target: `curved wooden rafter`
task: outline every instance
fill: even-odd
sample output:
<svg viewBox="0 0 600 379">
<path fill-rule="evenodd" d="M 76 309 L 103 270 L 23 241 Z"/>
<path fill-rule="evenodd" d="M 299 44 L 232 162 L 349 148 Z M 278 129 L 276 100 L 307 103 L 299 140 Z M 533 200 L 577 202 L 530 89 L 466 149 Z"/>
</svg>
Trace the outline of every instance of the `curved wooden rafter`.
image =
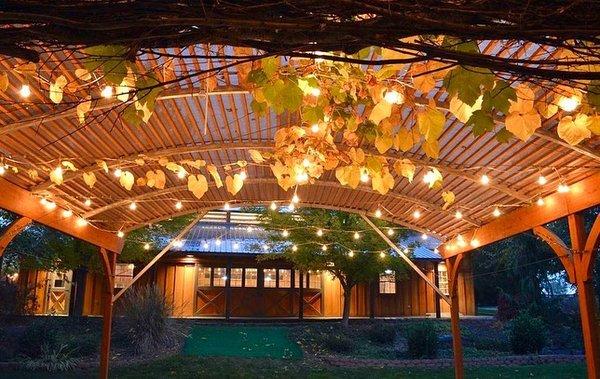
<svg viewBox="0 0 600 379">
<path fill-rule="evenodd" d="M 96 208 L 85 213 L 81 216 L 87 219 L 117 207 L 127 205 L 133 202 L 142 201 L 180 191 L 187 191 L 187 185 L 180 185 L 142 194 L 114 202 L 101 207 Z M 439 212 L 453 217 L 453 211 L 443 209 L 439 205 L 406 195 L 395 193 L 391 191 L 384 195 L 379 194 L 376 190 L 359 186 L 355 191 L 365 192 L 379 195 L 385 198 L 390 198 L 396 200 L 407 201 L 431 211 Z M 252 178 L 245 181 L 245 185 L 254 184 L 270 184 L 277 185 L 277 180 L 274 178 Z M 305 186 L 321 186 L 331 188 L 338 188 L 342 187 L 340 183 L 333 181 L 320 181 L 316 180 L 314 184 Z M 465 216 L 463 216 L 463 220 L 476 227 L 482 225 L 477 221 Z M 209 184 L 210 187 L 215 187 L 214 181 Z"/>
<path fill-rule="evenodd" d="M 272 149 L 274 144 L 270 142 L 249 142 L 242 142 L 208 144 L 200 146 L 186 146 L 167 149 L 155 152 L 139 153 L 120 158 L 120 162 L 106 165 L 111 169 L 132 167 L 137 166 L 133 161 L 138 158 L 151 158 L 156 159 L 162 157 L 167 157 L 182 154 L 199 153 L 224 150 Z M 469 174 L 466 170 L 439 163 L 431 162 L 426 159 L 390 154 L 380 154 L 372 148 L 363 148 L 366 152 L 386 158 L 396 160 L 404 158 L 410 159 L 414 163 L 421 166 L 427 166 L 434 167 L 442 171 L 462 178 L 478 185 L 481 179 L 475 175 Z M 528 202 L 530 197 L 505 185 L 492 181 L 488 186 L 494 189 L 520 201 Z M 95 164 L 83 167 L 77 171 L 70 171 L 63 174 L 63 183 L 79 178 L 85 173 L 102 171 L 102 169 Z M 31 188 L 33 193 L 45 191 L 55 186 L 52 181 L 48 180 Z M 124 161 L 132 163 L 121 163 Z"/>
<path fill-rule="evenodd" d="M 571 260 L 571 256 L 569 248 L 565 244 L 558 236 L 546 227 L 542 226 L 537 226 L 533 228 L 534 234 L 539 237 L 546 242 L 555 254 L 560 260 L 567 273 L 568 279 L 571 283 L 575 283 L 576 281 L 574 268 Z"/>
<path fill-rule="evenodd" d="M 3 255 L 5 250 L 13 239 L 29 225 L 32 223 L 32 219 L 25 217 L 21 217 L 10 224 L 4 232 L 0 236 L 0 258 Z"/>
</svg>

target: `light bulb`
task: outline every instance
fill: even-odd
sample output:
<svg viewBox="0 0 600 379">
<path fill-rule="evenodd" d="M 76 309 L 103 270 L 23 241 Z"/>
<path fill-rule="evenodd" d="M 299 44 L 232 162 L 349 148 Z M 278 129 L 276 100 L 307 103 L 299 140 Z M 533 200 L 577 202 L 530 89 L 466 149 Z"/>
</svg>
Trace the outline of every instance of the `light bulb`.
<svg viewBox="0 0 600 379">
<path fill-rule="evenodd" d="M 382 211 L 379 209 L 378 208 L 375 212 L 375 217 L 380 218 L 382 215 Z"/>
<path fill-rule="evenodd" d="M 203 243 L 203 248 L 206 249 L 210 248 L 209 247 L 209 244 L 206 242 Z"/>
<path fill-rule="evenodd" d="M 63 171 L 62 167 L 59 166 L 57 167 L 53 170 L 54 175 L 61 177 L 62 177 Z"/>
<path fill-rule="evenodd" d="M 251 226 L 248 226 L 246 229 L 247 232 L 250 233 L 254 230 L 253 229 Z"/>
<path fill-rule="evenodd" d="M 539 185 L 545 185 L 547 183 L 547 179 L 542 175 L 539 176 L 537 181 Z"/>
<path fill-rule="evenodd" d="M 461 213 L 458 209 L 455 213 L 455 218 L 458 219 L 462 219 L 463 216 L 462 211 Z"/>
<path fill-rule="evenodd" d="M 5 174 L 6 170 L 4 165 L 0 165 L 0 176 L 3 176 Z"/>
<path fill-rule="evenodd" d="M 298 249 L 299 248 L 295 245 L 292 246 L 292 251 L 296 252 Z"/>
<path fill-rule="evenodd" d="M 360 234 L 358 232 L 354 232 L 353 238 L 356 240 L 360 239 Z"/>
<path fill-rule="evenodd" d="M 68 217 L 72 216 L 73 213 L 72 210 L 68 209 L 64 209 L 62 213 L 63 217 Z"/>
<path fill-rule="evenodd" d="M 230 204 L 227 202 L 226 202 L 223 207 L 223 208 L 225 211 L 229 211 L 230 209 Z"/>
<path fill-rule="evenodd" d="M 303 167 L 307 168 L 308 167 L 309 167 L 311 163 L 310 160 L 309 160 L 306 158 L 304 158 L 302 163 Z"/>
<path fill-rule="evenodd" d="M 463 236 L 459 234 L 457 237 L 457 241 L 458 245 L 463 247 L 466 246 L 466 242 L 463 237 Z"/>
<path fill-rule="evenodd" d="M 304 183 L 308 181 L 308 174 L 305 172 L 300 172 L 302 173 L 298 173 L 295 178 L 296 183 Z"/>
<path fill-rule="evenodd" d="M 137 209 L 137 205 L 136 202 L 131 202 L 129 206 L 129 209 L 132 210 L 132 211 Z"/>
<path fill-rule="evenodd" d="M 262 246 L 263 251 L 267 251 L 268 249 L 268 245 L 264 244 Z"/>
<path fill-rule="evenodd" d="M 482 175 L 480 179 L 480 183 L 483 185 L 488 185 L 490 182 L 490 178 L 485 174 L 483 175 Z"/>
<path fill-rule="evenodd" d="M 84 202 L 84 204 L 86 207 L 90 207 L 92 204 L 92 203 L 91 199 L 87 198 Z"/>
<path fill-rule="evenodd" d="M 185 170 L 182 169 L 177 172 L 177 176 L 179 179 L 183 179 L 185 178 L 187 174 Z"/>
<path fill-rule="evenodd" d="M 499 217 L 501 214 L 501 212 L 499 208 L 497 207 L 495 207 L 493 211 L 493 216 L 495 217 Z"/>
<path fill-rule="evenodd" d="M 540 197 L 536 202 L 537 205 L 539 206 L 543 206 L 545 202 L 543 198 Z"/>
<path fill-rule="evenodd" d="M 215 241 L 215 245 L 218 246 L 220 246 L 222 241 L 220 239 L 216 239 Z"/>
<path fill-rule="evenodd" d="M 567 97 L 563 96 L 559 99 L 558 104 L 558 106 L 563 110 L 567 112 L 571 112 L 575 110 L 580 104 L 580 99 L 578 96 L 574 95 L 570 97 Z"/>
<path fill-rule="evenodd" d="M 293 212 L 295 209 L 295 205 L 293 202 L 288 205 L 288 210 Z"/>
<path fill-rule="evenodd" d="M 351 249 L 348 253 L 348 255 L 350 258 L 354 257 L 354 253 Z"/>
<path fill-rule="evenodd" d="M 392 104 L 401 104 L 404 100 L 404 96 L 400 93 L 398 91 L 392 90 L 391 91 L 387 91 L 384 96 L 384 100 L 389 103 Z"/>
<path fill-rule="evenodd" d="M 109 97 L 110 99 L 113 95 L 113 90 L 112 86 L 106 86 L 102 89 L 101 94 L 101 96 L 108 99 Z"/>
<path fill-rule="evenodd" d="M 51 210 L 55 208 L 56 208 L 56 203 L 52 201 L 47 201 L 46 206 L 47 208 Z"/>
<path fill-rule="evenodd" d="M 320 129 L 319 125 L 316 123 L 311 125 L 311 132 L 314 133 L 318 133 Z"/>
<path fill-rule="evenodd" d="M 421 236 L 422 241 L 423 240 L 427 240 L 428 238 L 427 234 L 423 233 Z"/>
<path fill-rule="evenodd" d="M 277 210 L 277 204 L 275 202 L 271 202 L 270 207 L 271 210 L 273 211 Z"/>
<path fill-rule="evenodd" d="M 233 245 L 233 249 L 237 250 L 239 247 L 239 243 L 237 242 L 236 241 Z"/>
<path fill-rule="evenodd" d="M 319 237 L 323 236 L 323 231 L 322 229 L 318 229 L 316 233 L 318 237 L 319 235 Z"/>
<path fill-rule="evenodd" d="M 289 231 L 287 230 L 283 230 L 282 232 L 282 236 L 284 237 L 288 237 L 289 235 Z"/>
<path fill-rule="evenodd" d="M 413 213 L 413 217 L 416 219 L 420 218 L 421 216 L 421 212 L 419 210 L 415 210 Z"/>
<path fill-rule="evenodd" d="M 394 230 L 390 228 L 387 230 L 387 235 L 389 236 L 393 236 L 394 234 Z"/>
<path fill-rule="evenodd" d="M 479 246 L 480 246 L 480 244 L 478 240 L 477 239 L 473 239 L 472 241 L 471 239 L 470 245 L 475 248 Z"/>
<path fill-rule="evenodd" d="M 123 238 L 124 236 L 124 232 L 120 230 L 117 232 L 117 236 L 120 238 Z"/>
<path fill-rule="evenodd" d="M 147 250 L 151 249 L 150 248 L 150 244 L 149 243 L 145 243 L 144 245 L 144 249 Z"/>
<path fill-rule="evenodd" d="M 86 219 L 82 218 L 78 218 L 76 222 L 77 224 L 77 226 L 82 227 L 87 225 L 88 223 L 88 221 Z"/>
<path fill-rule="evenodd" d="M 297 194 L 294 194 L 292 198 L 292 203 L 296 204 L 299 203 L 300 200 Z"/>
<path fill-rule="evenodd" d="M 29 85 L 25 84 L 23 84 L 20 89 L 19 91 L 19 95 L 23 98 L 28 98 L 31 94 L 31 89 Z"/>
<path fill-rule="evenodd" d="M 239 175 L 240 175 L 241 180 L 243 181 L 247 179 L 247 172 L 244 170 L 242 170 Z"/>
<path fill-rule="evenodd" d="M 368 182 L 369 180 L 369 176 L 368 172 L 364 171 L 363 171 L 360 176 L 360 181 L 364 183 Z"/>
<path fill-rule="evenodd" d="M 175 204 L 175 208 L 178 210 L 182 209 L 183 205 L 181 201 L 179 201 Z"/>
<path fill-rule="evenodd" d="M 557 191 L 560 193 L 566 193 L 570 191 L 570 189 L 568 185 L 564 183 L 560 183 L 557 189 Z"/>
<path fill-rule="evenodd" d="M 319 96 L 321 92 L 319 88 L 311 88 L 310 90 L 310 94 L 313 96 L 317 97 Z"/>
<path fill-rule="evenodd" d="M 327 251 L 328 248 L 327 245 L 322 245 L 321 249 L 324 251 Z"/>
<path fill-rule="evenodd" d="M 385 252 L 381 251 L 383 252 L 380 252 L 379 256 L 381 257 L 379 258 L 385 258 L 386 254 L 385 256 Z"/>
<path fill-rule="evenodd" d="M 122 173 L 122 170 L 120 168 L 116 168 L 118 169 L 114 170 L 114 176 L 118 178 L 121 177 Z"/>
</svg>

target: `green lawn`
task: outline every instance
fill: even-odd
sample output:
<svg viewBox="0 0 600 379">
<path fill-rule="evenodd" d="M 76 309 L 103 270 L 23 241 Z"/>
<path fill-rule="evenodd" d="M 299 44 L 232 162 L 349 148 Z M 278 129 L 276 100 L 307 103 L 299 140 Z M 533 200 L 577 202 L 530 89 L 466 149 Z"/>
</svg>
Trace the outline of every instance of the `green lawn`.
<svg viewBox="0 0 600 379">
<path fill-rule="evenodd" d="M 345 378 L 453 378 L 452 369 L 425 370 L 421 369 L 371 368 L 344 368 L 316 366 L 304 361 L 276 360 L 260 358 L 249 359 L 233 358 L 217 358 L 182 356 L 177 356 L 150 363 L 115 369 L 111 371 L 111 377 L 116 378 L 287 378 Z M 585 377 L 585 364 L 561 364 L 556 365 L 480 368 L 467 369 L 467 378 L 559 378 L 564 379 Z M 52 375 L 45 373 L 19 372 L 0 372 L 0 378 L 34 378 L 38 379 L 51 378 L 95 378 L 97 374 L 91 371 Z"/>
<path fill-rule="evenodd" d="M 477 315 L 482 316 L 495 316 L 497 312 L 497 307 L 493 306 L 481 306 L 477 307 Z"/>
</svg>

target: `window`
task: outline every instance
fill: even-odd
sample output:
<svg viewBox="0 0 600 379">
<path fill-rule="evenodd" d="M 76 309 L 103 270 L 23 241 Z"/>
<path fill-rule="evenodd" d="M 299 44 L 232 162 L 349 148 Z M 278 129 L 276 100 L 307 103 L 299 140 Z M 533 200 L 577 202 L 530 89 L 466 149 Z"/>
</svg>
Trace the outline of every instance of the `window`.
<svg viewBox="0 0 600 379">
<path fill-rule="evenodd" d="M 300 288 L 300 280 L 301 274 L 299 270 L 295 270 L 294 287 L 296 288 Z"/>
<path fill-rule="evenodd" d="M 445 295 L 449 295 L 449 292 L 448 277 L 446 265 L 444 263 L 440 263 L 439 265 L 438 263 L 438 280 L 439 288 Z"/>
<path fill-rule="evenodd" d="M 67 279 L 66 277 L 66 273 L 62 272 L 55 272 L 55 273 L 52 285 L 53 283 L 53 288 L 57 289 L 66 287 L 66 283 Z"/>
<path fill-rule="evenodd" d="M 380 274 L 379 287 L 379 294 L 396 294 L 396 288 L 395 273 L 390 270 L 386 270 L 385 274 Z"/>
<path fill-rule="evenodd" d="M 242 279 L 243 269 L 241 268 L 232 268 L 231 271 L 230 286 L 233 287 L 242 287 Z"/>
<path fill-rule="evenodd" d="M 114 288 L 123 288 L 127 286 L 132 280 L 133 276 L 134 265 L 125 263 L 117 263 L 115 269 Z"/>
<path fill-rule="evenodd" d="M 255 268 L 245 268 L 245 281 L 244 286 L 247 287 L 257 287 L 257 269 Z"/>
<path fill-rule="evenodd" d="M 264 278 L 264 287 L 267 288 L 275 288 L 276 286 L 276 269 L 265 269 L 263 270 Z"/>
<path fill-rule="evenodd" d="M 291 286 L 291 270 L 287 269 L 279 269 L 278 272 L 278 276 L 279 280 L 278 285 L 279 288 L 290 288 Z"/>
<path fill-rule="evenodd" d="M 226 273 L 226 269 L 224 268 L 213 268 L 213 286 L 218 287 L 225 287 L 227 278 Z"/>
<path fill-rule="evenodd" d="M 318 272 L 309 272 L 309 283 L 308 288 L 313 289 L 321 289 L 321 272 L 317 271 Z"/>
<path fill-rule="evenodd" d="M 211 268 L 209 267 L 199 267 L 198 272 L 198 287 L 207 287 L 211 286 Z"/>
</svg>

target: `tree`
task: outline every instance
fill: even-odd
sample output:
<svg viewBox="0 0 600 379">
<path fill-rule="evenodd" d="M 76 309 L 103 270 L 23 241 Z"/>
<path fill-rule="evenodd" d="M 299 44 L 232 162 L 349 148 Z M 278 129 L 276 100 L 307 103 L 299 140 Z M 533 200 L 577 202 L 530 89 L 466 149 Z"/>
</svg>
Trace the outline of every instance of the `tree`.
<svg viewBox="0 0 600 379">
<path fill-rule="evenodd" d="M 379 275 L 387 270 L 394 270 L 397 279 L 407 273 L 406 263 L 396 254 L 389 252 L 389 247 L 364 221 L 359 215 L 338 211 L 307 208 L 302 208 L 294 212 L 276 211 L 261 208 L 259 219 L 265 228 L 272 232 L 270 238 L 273 243 L 272 250 L 278 254 L 265 254 L 263 259 L 277 259 L 282 257 L 290 261 L 299 269 L 328 271 L 340 282 L 344 295 L 342 323 L 347 328 L 351 303 L 351 291 L 359 283 L 367 283 L 377 279 Z M 405 230 L 395 228 L 395 239 L 399 240 L 408 234 Z M 376 219 L 377 226 L 394 228 L 394 226 Z M 354 238 L 357 232 L 359 238 Z"/>
</svg>

